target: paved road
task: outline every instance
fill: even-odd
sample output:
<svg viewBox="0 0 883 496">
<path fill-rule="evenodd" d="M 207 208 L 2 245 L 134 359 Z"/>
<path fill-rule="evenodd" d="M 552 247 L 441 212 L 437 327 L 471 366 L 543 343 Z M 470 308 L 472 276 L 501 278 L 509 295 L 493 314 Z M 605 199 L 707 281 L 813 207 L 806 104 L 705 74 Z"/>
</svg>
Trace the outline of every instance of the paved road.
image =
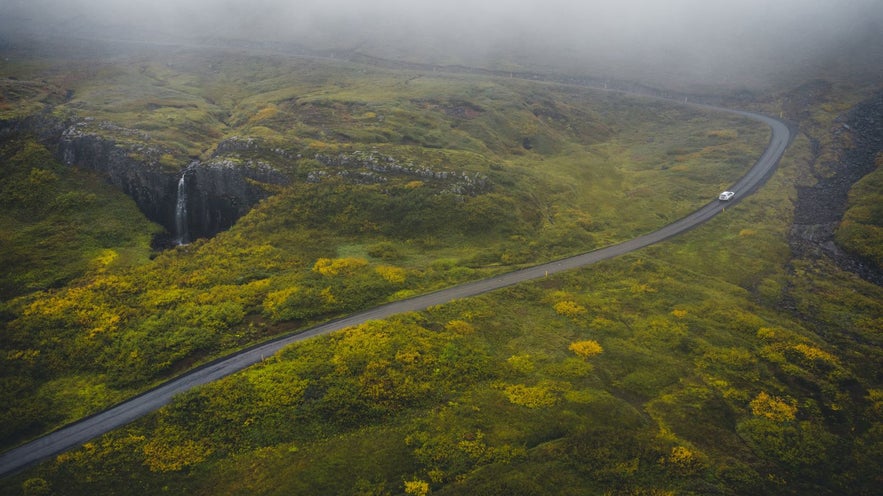
<svg viewBox="0 0 883 496">
<path fill-rule="evenodd" d="M 723 207 L 739 201 L 762 185 L 771 175 L 792 138 L 790 129 L 779 120 L 754 113 L 697 105 L 709 109 L 737 114 L 760 121 L 770 126 L 772 133 L 770 142 L 763 154 L 745 176 L 730 188 L 737 196 L 727 203 L 713 201 L 692 214 L 654 232 L 605 248 L 572 257 L 453 287 L 405 300 L 382 305 L 366 311 L 323 324 L 296 335 L 280 338 L 211 362 L 100 413 L 83 419 L 0 455 L 0 476 L 15 472 L 46 458 L 82 444 L 95 437 L 122 426 L 158 409 L 171 401 L 174 395 L 234 373 L 258 362 L 291 344 L 347 327 L 405 312 L 422 310 L 428 307 L 476 295 L 564 271 L 582 267 L 645 247 L 684 232 L 707 221 L 722 211 Z"/>
</svg>

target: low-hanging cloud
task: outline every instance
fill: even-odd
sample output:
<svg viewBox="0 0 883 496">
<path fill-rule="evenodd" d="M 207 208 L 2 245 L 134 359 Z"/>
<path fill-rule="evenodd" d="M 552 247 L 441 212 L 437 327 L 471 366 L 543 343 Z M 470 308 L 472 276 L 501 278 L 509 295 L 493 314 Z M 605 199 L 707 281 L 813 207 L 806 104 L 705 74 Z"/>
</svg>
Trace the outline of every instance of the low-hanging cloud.
<svg viewBox="0 0 883 496">
<path fill-rule="evenodd" d="M 135 3 L 118 0 L 0 0 L 0 11 L 42 33 L 115 37 L 123 36 L 170 40 L 210 38 L 297 42 L 318 48 L 351 49 L 397 58 L 492 65 L 504 59 L 514 63 L 532 63 L 576 71 L 644 69 L 692 78 L 714 75 L 725 79 L 795 66 L 845 50 L 860 50 L 883 60 L 879 39 L 883 16 L 883 4 L 877 0 L 731 0 L 632 0 L 575 2 L 571 0 L 372 0 L 157 0 Z"/>
</svg>

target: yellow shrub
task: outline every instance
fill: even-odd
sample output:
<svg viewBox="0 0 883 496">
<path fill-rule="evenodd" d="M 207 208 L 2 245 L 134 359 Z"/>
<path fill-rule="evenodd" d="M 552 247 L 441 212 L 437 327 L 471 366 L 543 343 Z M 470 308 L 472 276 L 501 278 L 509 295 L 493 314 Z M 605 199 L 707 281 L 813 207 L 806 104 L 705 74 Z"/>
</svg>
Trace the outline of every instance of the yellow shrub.
<svg viewBox="0 0 883 496">
<path fill-rule="evenodd" d="M 278 114 L 278 108 L 272 105 L 262 109 L 255 114 L 250 120 L 252 123 L 271 118 Z"/>
<path fill-rule="evenodd" d="M 574 302 L 574 301 L 567 300 L 556 303 L 554 306 L 555 311 L 560 315 L 571 317 L 576 317 L 587 313 L 586 308 Z"/>
<path fill-rule="evenodd" d="M 429 492 L 429 485 L 427 482 L 420 480 L 414 480 L 412 481 L 406 481 L 404 484 L 404 490 L 405 494 L 415 496 L 426 496 Z"/>
<path fill-rule="evenodd" d="M 603 348 L 597 341 L 591 340 L 587 340 L 570 343 L 569 350 L 584 358 L 589 358 L 603 352 Z"/>
<path fill-rule="evenodd" d="M 509 401 L 514 404 L 530 408 L 549 407 L 555 405 L 558 401 L 557 397 L 548 387 L 538 386 L 534 387 L 518 384 L 505 387 L 505 393 Z"/>
<path fill-rule="evenodd" d="M 391 283 L 398 284 L 404 283 L 406 279 L 406 273 L 404 269 L 392 266 L 378 266 L 375 270 L 383 279 Z"/>
<path fill-rule="evenodd" d="M 760 339 L 767 341 L 771 341 L 776 340 L 781 338 L 781 333 L 777 332 L 776 328 L 769 328 L 763 327 L 757 330 L 756 336 Z"/>
<path fill-rule="evenodd" d="M 104 249 L 92 260 L 92 264 L 94 268 L 99 270 L 104 269 L 108 267 L 117 260 L 119 259 L 119 254 L 115 250 L 109 249 Z"/>
<path fill-rule="evenodd" d="M 324 258 L 318 259 L 314 265 L 313 271 L 327 277 L 335 276 L 343 273 L 344 275 L 351 274 L 368 263 L 365 259 L 352 257 L 334 259 Z"/>
<path fill-rule="evenodd" d="M 702 469 L 704 464 L 701 458 L 698 454 L 687 448 L 682 446 L 677 446 L 671 449 L 670 455 L 661 461 L 672 468 L 673 470 L 681 475 L 692 475 Z"/>
<path fill-rule="evenodd" d="M 282 309 L 285 308 L 290 297 L 300 291 L 297 285 L 277 291 L 271 292 L 267 295 L 262 304 L 264 312 L 272 318 L 276 319 L 280 317 Z"/>
<path fill-rule="evenodd" d="M 794 420 L 797 411 L 797 407 L 794 401 L 788 402 L 778 397 L 773 397 L 762 391 L 758 394 L 756 398 L 750 402 L 750 406 L 752 413 L 756 416 L 760 416 L 774 421 L 783 422 Z"/>
<path fill-rule="evenodd" d="M 325 304 L 330 305 L 335 305 L 338 301 L 334 295 L 330 287 L 327 287 L 320 291 L 320 296 Z"/>
<path fill-rule="evenodd" d="M 792 347 L 806 357 L 809 361 L 820 361 L 832 365 L 837 365 L 838 361 L 836 357 L 818 348 L 804 344 L 799 344 Z"/>
</svg>

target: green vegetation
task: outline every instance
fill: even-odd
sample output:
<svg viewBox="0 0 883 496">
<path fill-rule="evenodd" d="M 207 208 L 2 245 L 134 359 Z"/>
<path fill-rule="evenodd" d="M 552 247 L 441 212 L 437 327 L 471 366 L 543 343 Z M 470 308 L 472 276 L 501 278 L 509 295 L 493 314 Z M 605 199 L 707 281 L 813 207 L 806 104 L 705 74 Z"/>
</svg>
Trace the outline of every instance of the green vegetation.
<svg viewBox="0 0 883 496">
<path fill-rule="evenodd" d="M 850 206 L 836 232 L 836 238 L 839 244 L 845 247 L 850 251 L 867 260 L 877 268 L 883 268 L 883 206 L 883 167 L 883 154 L 878 154 L 876 159 L 877 169 L 866 176 L 856 184 L 850 192 Z"/>
<path fill-rule="evenodd" d="M 147 254 L 124 247 L 136 241 L 143 251 L 153 226 L 133 224 L 131 233 L 104 232 L 105 243 L 94 248 L 79 235 L 35 238 L 45 232 L 29 213 L 35 205 L 58 205 L 54 222 L 73 232 L 88 218 L 107 231 L 139 215 L 91 199 L 92 210 L 79 206 L 89 194 L 79 187 L 55 200 L 47 186 L 62 169 L 43 149 L 39 155 L 7 153 L 17 164 L 3 184 L 20 220 L 11 226 L 9 258 L 20 252 L 49 259 L 42 265 L 22 258 L 21 270 L 6 273 L 11 298 L 3 304 L 9 386 L 0 393 L 10 405 L 27 396 L 44 406 L 27 416 L 10 409 L 1 442 L 7 446 L 98 409 L 209 358 L 265 338 L 386 301 L 620 241 L 679 217 L 706 201 L 752 163 L 768 132 L 752 122 L 658 102 L 592 93 L 587 90 L 511 80 L 486 80 L 471 76 L 437 77 L 349 66 L 325 61 L 298 61 L 280 64 L 235 53 L 224 58 L 183 51 L 160 63 L 150 58 L 111 58 L 44 84 L 70 84 L 74 94 L 68 103 L 37 100 L 55 115 L 75 115 L 78 132 L 104 136 L 133 153 L 165 149 L 159 162 L 185 164 L 198 148 L 206 156 L 220 146 L 232 147 L 232 164 L 264 160 L 295 180 L 255 208 L 227 233 L 145 259 Z M 16 282 L 41 269 L 56 279 L 25 287 Z M 162 109 L 176 109 L 175 118 L 203 123 L 199 125 L 168 124 Z M 220 115 L 212 106 L 225 108 L 224 120 L 200 120 L 191 111 Z M 69 383 L 100 394 L 69 394 Z"/>
<path fill-rule="evenodd" d="M 792 260 L 786 241 L 795 183 L 811 155 L 809 141 L 798 137 L 778 173 L 760 192 L 695 231 L 614 261 L 417 312 L 370 323 L 295 345 L 238 374 L 183 394 L 157 413 L 5 480 L 0 494 L 429 494 L 741 494 L 874 493 L 883 457 L 881 290 L 820 261 Z M 751 122 L 664 103 L 539 83 L 397 72 L 318 61 L 270 63 L 258 56 L 203 56 L 183 51 L 171 62 L 115 60 L 77 80 L 74 100 L 62 106 L 25 95 L 24 102 L 115 123 L 93 132 L 139 129 L 176 159 L 208 153 L 223 139 L 245 135 L 261 145 L 252 152 L 296 179 L 217 237 L 148 256 L 147 241 L 156 228 L 136 215 L 130 202 L 85 173 L 60 167 L 43 148 L 27 137 L 3 142 L 3 194 L 9 253 L 37 254 L 26 243 L 44 243 L 46 252 L 69 264 L 60 271 L 55 258 L 11 259 L 4 282 L 2 345 L 2 443 L 7 447 L 124 398 L 203 361 L 262 339 L 387 301 L 623 240 L 680 217 L 711 198 L 745 170 L 766 143 L 767 131 Z M 69 244 L 39 234 L 64 224 L 81 237 Z M 393 173 L 372 166 L 371 160 L 402 166 Z"/>
<path fill-rule="evenodd" d="M 59 165 L 46 148 L 32 140 L 12 139 L 0 143 L 0 161 L 3 165 L 0 175 L 0 264 L 5 268 L 0 275 L 0 298 L 6 299 L 42 290 L 63 286 L 87 272 L 104 272 L 145 263 L 148 259 L 150 238 L 159 228 L 146 221 L 130 199 L 94 176 Z"/>
</svg>

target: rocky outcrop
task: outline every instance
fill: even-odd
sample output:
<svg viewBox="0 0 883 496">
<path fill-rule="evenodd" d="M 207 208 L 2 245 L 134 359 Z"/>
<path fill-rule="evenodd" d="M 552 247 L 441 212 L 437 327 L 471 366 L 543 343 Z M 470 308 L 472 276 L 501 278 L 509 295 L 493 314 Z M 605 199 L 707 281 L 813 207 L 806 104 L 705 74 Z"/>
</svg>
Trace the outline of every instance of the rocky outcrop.
<svg viewBox="0 0 883 496">
<path fill-rule="evenodd" d="M 844 251 L 835 243 L 835 232 L 846 210 L 849 191 L 858 180 L 875 169 L 875 157 L 883 148 L 883 91 L 858 105 L 849 112 L 837 120 L 838 127 L 833 130 L 833 134 L 849 133 L 851 146 L 839 151 L 839 161 L 829 164 L 834 173 L 825 177 L 819 177 L 812 187 L 798 187 L 793 224 L 789 238 L 792 251 L 800 257 L 828 256 L 844 269 L 853 272 L 874 283 L 883 285 L 883 274 L 880 269 Z"/>
<path fill-rule="evenodd" d="M 57 144 L 56 153 L 60 160 L 67 165 L 93 170 L 133 199 L 141 211 L 150 219 L 166 227 L 170 232 L 174 230 L 174 219 L 177 177 L 169 171 L 163 170 L 157 161 L 152 160 L 150 153 L 145 160 L 133 157 L 132 151 L 110 139 L 82 131 L 82 125 L 76 124 L 64 130 Z"/>
<path fill-rule="evenodd" d="M 271 194 L 267 185 L 288 185 L 289 177 L 277 171 L 268 161 L 240 158 L 242 152 L 263 153 L 260 142 L 249 139 L 233 139 L 220 143 L 213 158 L 204 162 L 194 161 L 182 171 L 161 163 L 161 157 L 170 155 L 168 150 L 153 142 L 146 133 L 91 119 L 65 122 L 47 115 L 0 123 L 0 136 L 16 133 L 30 133 L 55 152 L 57 158 L 65 164 L 95 171 L 134 200 L 146 217 L 165 227 L 172 239 L 177 235 L 176 216 L 178 210 L 178 183 L 184 173 L 186 181 L 186 231 L 191 239 L 212 236 L 230 227 L 256 204 Z M 285 160 L 288 153 L 280 150 L 267 150 L 276 160 Z"/>
<path fill-rule="evenodd" d="M 321 182 L 331 173 L 350 182 L 362 184 L 372 184 L 383 183 L 396 176 L 413 178 L 417 180 L 437 183 L 440 190 L 459 195 L 474 196 L 492 191 L 493 185 L 489 178 L 480 173 L 469 173 L 462 171 L 442 170 L 423 165 L 416 165 L 412 162 L 403 163 L 391 156 L 372 151 L 355 151 L 333 155 L 319 153 L 314 156 L 314 160 L 330 168 L 325 171 L 312 171 L 307 177 L 307 182 Z"/>
<path fill-rule="evenodd" d="M 258 161 L 241 162 L 217 157 L 205 162 L 193 162 L 185 171 L 187 195 L 187 225 L 191 237 L 209 237 L 230 227 L 256 204 L 270 194 L 266 185 L 279 185 L 288 183 L 288 178 L 264 162 Z"/>
</svg>

